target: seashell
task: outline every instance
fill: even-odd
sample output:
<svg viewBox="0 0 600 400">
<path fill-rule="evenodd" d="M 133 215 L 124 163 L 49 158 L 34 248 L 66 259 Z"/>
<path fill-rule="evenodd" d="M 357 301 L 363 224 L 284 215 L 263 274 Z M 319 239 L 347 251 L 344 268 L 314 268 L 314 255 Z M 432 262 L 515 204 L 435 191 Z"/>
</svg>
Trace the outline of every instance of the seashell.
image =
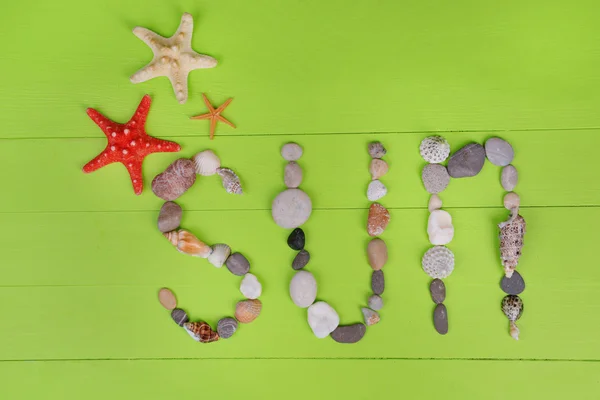
<svg viewBox="0 0 600 400">
<path fill-rule="evenodd" d="M 182 253 L 197 257 L 208 258 L 212 252 L 212 248 L 201 241 L 188 231 L 182 229 L 178 231 L 178 238 L 177 249 Z"/>
<path fill-rule="evenodd" d="M 518 194 L 513 192 L 510 192 L 505 195 L 503 202 L 504 202 L 504 207 L 509 210 L 510 210 L 514 213 L 516 212 L 518 215 L 518 210 L 520 206 L 520 198 Z"/>
<path fill-rule="evenodd" d="M 373 203 L 370 207 L 368 216 L 367 231 L 370 236 L 380 236 L 385 230 L 390 220 L 390 215 L 388 210 L 384 207 L 378 203 Z"/>
<path fill-rule="evenodd" d="M 523 246 L 524 235 L 526 232 L 526 223 L 523 217 L 514 212 L 512 212 L 508 220 L 499 224 L 500 232 L 500 251 L 502 264 L 505 270 L 506 277 L 510 278 L 517 265 Z"/>
<path fill-rule="evenodd" d="M 219 157 L 211 150 L 206 150 L 196 154 L 193 158 L 196 173 L 202 176 L 207 176 L 216 175 L 217 171 L 221 164 Z"/>
<path fill-rule="evenodd" d="M 428 206 L 428 208 L 429 212 L 433 212 L 433 211 L 441 208 L 442 206 L 442 201 L 440 197 L 436 194 L 432 194 L 429 201 Z"/>
<path fill-rule="evenodd" d="M 167 201 L 172 201 L 178 198 L 190 188 L 194 184 L 196 177 L 194 163 L 188 159 L 177 159 L 165 169 L 165 171 L 155 177 L 152 182 L 152 190 L 155 195 Z"/>
<path fill-rule="evenodd" d="M 426 164 L 422 171 L 422 181 L 424 186 L 428 193 L 432 194 L 436 194 L 441 192 L 446 189 L 450 181 L 450 176 L 447 170 L 443 165 L 437 164 Z"/>
<path fill-rule="evenodd" d="M 383 160 L 379 159 L 372 159 L 369 166 L 369 172 L 371 173 L 372 179 L 372 180 L 376 180 L 383 176 L 388 172 L 389 168 L 388 164 Z"/>
<path fill-rule="evenodd" d="M 384 197 L 387 193 L 387 189 L 385 185 L 381 181 L 377 180 L 374 180 L 369 183 L 367 191 L 367 197 L 369 201 L 376 201 Z"/>
<path fill-rule="evenodd" d="M 454 232 L 451 215 L 447 212 L 443 210 L 433 210 L 429 217 L 427 230 L 430 242 L 435 245 L 445 245 L 451 242 L 453 238 Z"/>
<path fill-rule="evenodd" d="M 218 341 L 219 337 L 218 333 L 212 330 L 209 324 L 205 322 L 187 322 L 183 324 L 183 326 L 187 333 L 195 340 L 202 343 L 208 343 Z"/>
<path fill-rule="evenodd" d="M 172 232 L 167 232 L 163 233 L 163 236 L 166 237 L 173 246 L 177 246 L 179 239 L 178 231 L 170 231 Z"/>
<path fill-rule="evenodd" d="M 231 250 L 229 246 L 225 244 L 216 244 L 212 246 L 212 253 L 208 257 L 208 261 L 217 268 L 221 268 L 226 261 L 230 254 Z"/>
<path fill-rule="evenodd" d="M 236 306 L 235 317 L 239 322 L 244 323 L 249 323 L 255 320 L 259 315 L 261 311 L 262 307 L 262 303 L 257 299 L 251 299 L 238 302 Z"/>
<path fill-rule="evenodd" d="M 379 159 L 383 157 L 386 153 L 387 152 L 383 145 L 379 142 L 373 142 L 368 145 L 368 149 L 370 156 L 374 159 Z"/>
<path fill-rule="evenodd" d="M 502 310 L 509 320 L 510 322 L 510 333 L 512 337 L 516 340 L 518 340 L 519 330 L 515 322 L 521 317 L 524 308 L 523 303 L 520 297 L 516 295 L 508 295 L 503 298 L 502 303 Z"/>
<path fill-rule="evenodd" d="M 454 254 L 447 248 L 443 246 L 434 246 L 425 253 L 422 259 L 422 266 L 424 270 L 430 277 L 442 279 L 448 277 L 453 272 L 454 266 Z"/>
<path fill-rule="evenodd" d="M 364 318 L 365 323 L 368 327 L 369 326 L 377 324 L 380 320 L 380 318 L 379 314 L 375 311 L 369 308 L 364 307 L 362 308 L 361 308 Z"/>
<path fill-rule="evenodd" d="M 167 288 L 161 288 L 158 294 L 159 301 L 163 307 L 164 307 L 168 310 L 172 310 L 176 308 L 177 304 L 176 298 L 172 291 Z"/>
<path fill-rule="evenodd" d="M 231 194 L 236 194 L 240 195 L 243 193 L 240 181 L 238 177 L 235 172 L 230 169 L 226 168 L 218 168 L 217 173 L 222 179 L 222 183 L 227 192 Z"/>
<path fill-rule="evenodd" d="M 446 139 L 440 136 L 430 136 L 422 140 L 419 150 L 422 157 L 426 162 L 431 163 L 440 163 L 446 160 L 450 153 L 450 146 Z"/>
</svg>

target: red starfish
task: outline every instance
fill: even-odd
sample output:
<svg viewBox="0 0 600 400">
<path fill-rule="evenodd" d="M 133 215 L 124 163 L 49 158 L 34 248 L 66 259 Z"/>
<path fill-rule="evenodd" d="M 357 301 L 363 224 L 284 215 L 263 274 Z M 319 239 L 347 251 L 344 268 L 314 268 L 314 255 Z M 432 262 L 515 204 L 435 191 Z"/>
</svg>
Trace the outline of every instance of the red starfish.
<svg viewBox="0 0 600 400">
<path fill-rule="evenodd" d="M 205 119 L 211 119 L 210 132 L 210 139 L 213 140 L 217 121 L 223 122 L 234 128 L 235 128 L 235 125 L 220 115 L 221 112 L 230 104 L 233 99 L 231 98 L 229 99 L 219 107 L 216 109 L 213 107 L 205 95 L 206 94 L 202 94 L 205 103 L 208 109 L 209 109 L 209 113 L 197 116 L 190 117 L 193 119 L 198 119 L 196 120 Z"/>
<path fill-rule="evenodd" d="M 90 173 L 106 165 L 116 162 L 121 162 L 127 169 L 131 178 L 135 194 L 138 195 L 142 193 L 143 187 L 142 164 L 145 157 L 150 154 L 161 152 L 177 152 L 182 148 L 176 143 L 155 138 L 148 135 L 145 131 L 144 127 L 151 104 L 151 98 L 145 94 L 135 113 L 127 123 L 121 124 L 111 121 L 94 109 L 88 108 L 87 113 L 90 117 L 102 130 L 109 140 L 105 149 L 97 156 L 83 167 L 84 173 Z"/>
</svg>

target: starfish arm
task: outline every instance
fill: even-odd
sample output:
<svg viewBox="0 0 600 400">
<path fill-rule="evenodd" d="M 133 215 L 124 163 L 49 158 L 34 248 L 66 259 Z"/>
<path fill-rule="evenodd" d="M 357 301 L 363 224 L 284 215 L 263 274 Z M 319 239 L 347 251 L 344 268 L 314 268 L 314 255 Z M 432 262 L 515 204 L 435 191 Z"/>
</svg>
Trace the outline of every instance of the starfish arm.
<svg viewBox="0 0 600 400">
<path fill-rule="evenodd" d="M 169 76 L 173 89 L 177 99 L 180 104 L 184 104 L 187 100 L 188 96 L 188 76 L 189 72 L 177 67 L 173 67 L 175 68 L 171 68 L 171 72 Z"/>
<path fill-rule="evenodd" d="M 226 107 L 232 102 L 233 98 L 230 98 L 220 106 L 217 108 L 216 113 L 219 113 L 225 110 Z"/>
<path fill-rule="evenodd" d="M 88 116 L 92 119 L 97 126 L 101 128 L 101 129 L 108 138 L 111 133 L 119 124 L 116 123 L 107 118 L 96 110 L 92 108 L 88 108 L 87 111 Z"/>
<path fill-rule="evenodd" d="M 148 114 L 150 109 L 151 103 L 151 99 L 149 95 L 144 95 L 134 114 L 126 125 L 140 127 L 142 127 L 145 125 Z"/>
<path fill-rule="evenodd" d="M 192 15 L 188 13 L 183 13 L 180 24 L 177 31 L 174 35 L 177 41 L 185 46 L 191 47 L 191 41 L 193 30 L 193 19 Z"/>
<path fill-rule="evenodd" d="M 211 119 L 210 130 L 210 140 L 213 140 L 215 132 L 217 120 L 217 118 L 213 118 Z"/>
<path fill-rule="evenodd" d="M 126 161 L 122 161 L 123 164 L 127 169 L 130 176 L 134 191 L 135 195 L 139 195 L 142 193 L 143 189 L 142 161 L 136 160 L 130 160 Z"/>
<path fill-rule="evenodd" d="M 211 115 L 214 114 L 215 110 L 214 108 L 204 93 L 202 93 L 203 100 L 209 111 L 209 112 Z"/>
<path fill-rule="evenodd" d="M 235 125 L 220 115 L 217 116 L 217 117 L 219 121 L 225 123 L 235 129 L 236 127 Z"/>
<path fill-rule="evenodd" d="M 90 173 L 95 171 L 109 164 L 116 162 L 108 157 L 108 149 L 106 149 L 97 156 L 86 164 L 83 168 L 83 172 Z"/>
<path fill-rule="evenodd" d="M 141 27 L 137 27 L 133 29 L 134 35 L 141 39 L 144 43 L 150 47 L 155 54 L 160 51 L 162 44 L 166 39 L 163 37 L 148 29 Z"/>
<path fill-rule="evenodd" d="M 206 114 L 195 116 L 190 117 L 190 119 L 196 120 L 200 120 L 209 119 L 211 118 L 213 114 L 209 113 Z"/>
<path fill-rule="evenodd" d="M 182 54 L 182 59 L 185 60 L 191 70 L 200 69 L 206 69 L 215 67 L 218 63 L 216 59 L 210 56 L 202 54 L 197 53 L 192 51 Z"/>
<path fill-rule="evenodd" d="M 157 152 L 177 152 L 181 150 L 181 146 L 174 142 L 160 139 L 150 136 L 146 136 L 146 143 L 149 144 L 146 148 L 146 155 Z"/>
<path fill-rule="evenodd" d="M 153 61 L 147 65 L 139 70 L 130 77 L 130 81 L 135 84 L 147 81 L 154 78 L 167 75 L 166 68 L 158 62 Z"/>
</svg>

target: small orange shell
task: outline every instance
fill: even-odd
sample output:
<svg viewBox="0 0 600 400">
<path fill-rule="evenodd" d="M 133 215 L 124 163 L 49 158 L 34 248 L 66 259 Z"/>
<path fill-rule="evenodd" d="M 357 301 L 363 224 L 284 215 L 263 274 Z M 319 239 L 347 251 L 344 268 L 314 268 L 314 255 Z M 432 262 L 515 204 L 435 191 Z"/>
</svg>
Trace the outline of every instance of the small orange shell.
<svg viewBox="0 0 600 400">
<path fill-rule="evenodd" d="M 239 322 L 244 323 L 249 323 L 255 320 L 259 315 L 261 311 L 262 307 L 262 303 L 256 299 L 246 300 L 238 302 L 236 306 L 235 317 Z"/>
<path fill-rule="evenodd" d="M 218 341 L 220 337 L 217 332 L 212 330 L 210 326 L 205 322 L 188 322 L 184 323 L 183 327 L 193 339 L 202 343 L 208 343 Z"/>
<path fill-rule="evenodd" d="M 197 257 L 208 258 L 212 252 L 212 248 L 206 244 L 201 241 L 191 233 L 185 230 L 178 230 L 178 238 L 177 249 L 182 253 Z"/>
<path fill-rule="evenodd" d="M 177 246 L 178 242 L 178 232 L 176 231 L 171 231 L 169 232 L 163 233 L 163 236 L 169 240 L 173 246 Z"/>
</svg>

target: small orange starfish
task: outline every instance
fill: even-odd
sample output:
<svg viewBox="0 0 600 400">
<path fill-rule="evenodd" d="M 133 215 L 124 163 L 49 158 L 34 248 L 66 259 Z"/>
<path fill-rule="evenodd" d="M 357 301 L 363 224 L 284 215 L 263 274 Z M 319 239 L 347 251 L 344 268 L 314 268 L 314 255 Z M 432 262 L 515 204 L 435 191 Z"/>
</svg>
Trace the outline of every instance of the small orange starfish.
<svg viewBox="0 0 600 400">
<path fill-rule="evenodd" d="M 231 102 L 234 99 L 229 98 L 226 102 L 216 109 L 212 106 L 205 94 L 202 94 L 205 103 L 209 111 L 208 113 L 201 115 L 191 117 L 191 119 L 199 120 L 206 119 L 211 119 L 210 132 L 210 139 L 213 140 L 215 132 L 217 121 L 223 122 L 236 129 L 235 125 L 220 115 Z"/>
</svg>

